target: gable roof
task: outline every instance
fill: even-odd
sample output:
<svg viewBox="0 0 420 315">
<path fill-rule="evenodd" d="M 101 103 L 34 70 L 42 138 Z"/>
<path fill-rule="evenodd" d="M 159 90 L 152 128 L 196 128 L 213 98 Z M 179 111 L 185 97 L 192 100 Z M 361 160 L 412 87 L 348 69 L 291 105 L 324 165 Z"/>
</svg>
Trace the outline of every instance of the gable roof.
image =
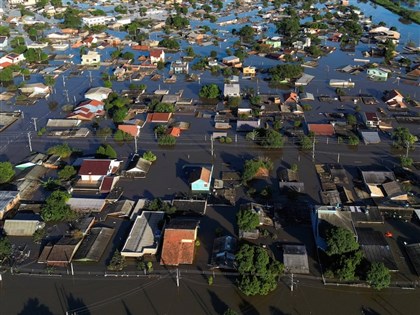
<svg viewBox="0 0 420 315">
<path fill-rule="evenodd" d="M 97 100 L 88 100 L 81 102 L 78 107 L 85 106 L 83 105 L 99 106 L 103 106 L 104 104 L 104 102 Z"/>
<path fill-rule="evenodd" d="M 163 50 L 161 49 L 152 49 L 154 50 L 150 50 L 149 55 L 150 53 L 150 57 L 159 58 L 160 58 L 163 52 Z"/>
<path fill-rule="evenodd" d="M 197 169 L 192 172 L 190 178 L 191 182 L 195 182 L 196 181 L 201 180 L 207 183 L 210 183 L 211 177 L 211 169 L 209 169 L 205 167 L 202 167 Z"/>
<path fill-rule="evenodd" d="M 195 248 L 196 233 L 199 221 L 197 220 L 180 219 L 176 220 L 172 220 L 165 230 L 161 259 L 161 264 L 170 265 L 189 264 L 193 263 Z"/>
<path fill-rule="evenodd" d="M 149 113 L 147 116 L 147 121 L 150 122 L 168 122 L 172 116 L 172 113 Z"/>
<path fill-rule="evenodd" d="M 173 136 L 175 137 L 179 137 L 181 134 L 181 129 L 177 127 L 173 127 L 169 129 L 168 134 Z"/>
<path fill-rule="evenodd" d="M 107 175 L 109 170 L 110 166 L 112 160 L 98 159 L 84 159 L 82 163 L 81 167 L 79 171 L 79 175 Z"/>
<path fill-rule="evenodd" d="M 123 131 L 124 132 L 129 134 L 134 137 L 136 137 L 139 135 L 140 131 L 140 127 L 136 125 L 123 124 L 118 126 L 118 129 Z"/>
</svg>

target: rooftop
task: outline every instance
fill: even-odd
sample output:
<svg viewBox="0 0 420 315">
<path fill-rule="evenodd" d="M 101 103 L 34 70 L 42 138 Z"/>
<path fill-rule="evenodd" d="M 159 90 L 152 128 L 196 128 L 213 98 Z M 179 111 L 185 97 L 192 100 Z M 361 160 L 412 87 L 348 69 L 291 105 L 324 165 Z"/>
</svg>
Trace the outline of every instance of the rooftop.
<svg viewBox="0 0 420 315">
<path fill-rule="evenodd" d="M 160 235 L 159 222 L 164 219 L 165 213 L 162 211 L 143 211 L 140 216 L 137 217 L 128 237 L 123 248 L 121 252 L 123 256 L 141 256 L 146 253 L 150 253 L 154 254 L 156 251 L 159 243 Z"/>
</svg>

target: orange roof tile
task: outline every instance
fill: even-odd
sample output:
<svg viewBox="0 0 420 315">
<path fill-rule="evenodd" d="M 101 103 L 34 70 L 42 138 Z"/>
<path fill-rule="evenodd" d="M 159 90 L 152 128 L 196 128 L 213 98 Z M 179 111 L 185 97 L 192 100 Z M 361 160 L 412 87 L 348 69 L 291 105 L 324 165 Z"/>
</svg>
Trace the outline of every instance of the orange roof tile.
<svg viewBox="0 0 420 315">
<path fill-rule="evenodd" d="M 140 131 L 139 132 L 139 127 L 136 125 L 120 125 L 119 124 L 118 129 L 129 134 L 134 137 L 136 137 L 138 136 Z"/>
<path fill-rule="evenodd" d="M 150 122 L 168 122 L 172 116 L 172 113 L 151 113 L 147 115 L 147 121 Z"/>
<path fill-rule="evenodd" d="M 314 133 L 315 135 L 330 136 L 334 135 L 334 129 L 333 125 L 329 124 L 308 124 L 308 127 L 309 131 Z"/>
<path fill-rule="evenodd" d="M 193 263 L 195 248 L 195 230 L 175 229 L 166 229 L 165 231 L 162 250 L 161 260 L 161 264 L 168 265 L 191 264 Z"/>
</svg>

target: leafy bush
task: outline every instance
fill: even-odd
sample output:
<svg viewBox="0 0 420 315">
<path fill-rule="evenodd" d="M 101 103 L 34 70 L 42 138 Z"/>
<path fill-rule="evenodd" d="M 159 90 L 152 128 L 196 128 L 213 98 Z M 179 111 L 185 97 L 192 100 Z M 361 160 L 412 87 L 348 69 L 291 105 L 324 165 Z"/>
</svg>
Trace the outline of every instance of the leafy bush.
<svg viewBox="0 0 420 315">
<path fill-rule="evenodd" d="M 156 161 L 157 157 L 156 156 L 153 152 L 149 151 L 145 151 L 142 157 L 142 158 L 151 162 L 152 162 Z"/>
<path fill-rule="evenodd" d="M 176 137 L 175 137 L 171 135 L 163 135 L 158 138 L 158 144 L 161 145 L 168 146 L 172 146 L 176 144 Z"/>
</svg>

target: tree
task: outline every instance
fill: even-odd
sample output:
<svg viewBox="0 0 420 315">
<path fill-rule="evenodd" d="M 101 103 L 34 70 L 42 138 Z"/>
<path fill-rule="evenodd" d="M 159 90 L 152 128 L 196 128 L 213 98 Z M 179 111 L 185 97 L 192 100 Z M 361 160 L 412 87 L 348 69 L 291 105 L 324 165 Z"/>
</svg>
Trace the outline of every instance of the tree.
<svg viewBox="0 0 420 315">
<path fill-rule="evenodd" d="M 66 165 L 63 169 L 58 172 L 58 175 L 59 179 L 64 180 L 68 180 L 75 176 L 77 173 L 76 169 L 72 166 L 70 165 Z"/>
<path fill-rule="evenodd" d="M 97 149 L 96 154 L 97 156 L 101 158 L 109 158 L 113 159 L 117 158 L 117 153 L 113 147 L 109 144 L 103 144 Z"/>
<path fill-rule="evenodd" d="M 0 162 L 0 184 L 6 183 L 10 181 L 13 177 L 15 174 L 15 170 L 14 172 L 13 166 L 10 162 L 6 161 L 7 162 Z"/>
<path fill-rule="evenodd" d="M 76 150 L 72 148 L 66 143 L 62 144 L 60 144 L 49 148 L 47 151 L 48 155 L 49 154 L 57 155 L 64 159 L 70 157 L 72 153 L 76 151 Z"/>
<path fill-rule="evenodd" d="M 29 48 L 24 52 L 24 56 L 25 56 L 27 62 L 32 63 L 45 61 L 48 59 L 48 55 L 45 53 L 40 49 Z M 45 80 L 47 81 L 46 77 Z"/>
<path fill-rule="evenodd" d="M 259 219 L 259 215 L 254 211 L 250 209 L 244 208 L 238 212 L 237 217 L 237 222 L 238 226 L 241 231 L 251 231 L 255 229 L 259 226 L 260 222 Z"/>
<path fill-rule="evenodd" d="M 370 267 L 367 273 L 367 280 L 370 285 L 374 288 L 378 290 L 389 287 L 389 286 L 391 282 L 391 277 L 389 269 L 381 262 L 373 262 Z"/>
<path fill-rule="evenodd" d="M 6 259 L 7 259 L 11 256 L 12 252 L 12 247 L 7 237 L 0 237 L 0 264 Z"/>
<path fill-rule="evenodd" d="M 153 152 L 149 151 L 145 151 L 142 157 L 142 158 L 151 162 L 152 162 L 156 161 L 157 157 L 156 156 Z"/>
<path fill-rule="evenodd" d="M 208 84 L 210 85 L 205 85 L 201 88 L 199 92 L 199 96 L 203 98 L 214 99 L 218 98 L 220 94 L 220 90 L 218 86 L 215 84 Z"/>
<path fill-rule="evenodd" d="M 169 49 L 176 50 L 180 48 L 180 46 L 177 40 L 173 39 L 164 39 L 160 41 L 159 44 L 160 47 L 164 47 Z"/>
<path fill-rule="evenodd" d="M 300 22 L 298 17 L 296 16 L 292 16 L 294 17 L 285 18 L 281 20 L 282 21 L 276 24 L 277 29 L 277 33 L 285 35 L 290 38 L 296 36 L 300 29 Z"/>
<path fill-rule="evenodd" d="M 185 49 L 185 51 L 187 55 L 187 56 L 192 57 L 196 56 L 195 55 L 195 53 L 193 47 L 189 46 Z"/>
<path fill-rule="evenodd" d="M 241 38 L 244 42 L 252 42 L 254 39 L 255 31 L 251 26 L 247 25 L 246 25 L 240 29 L 238 33 Z"/>
<path fill-rule="evenodd" d="M 354 234 L 350 231 L 344 228 L 338 227 L 331 227 L 327 232 L 326 240 L 328 247 L 327 254 L 331 256 L 332 255 L 339 255 L 357 250 L 359 248 L 359 244 L 356 242 Z"/>
<path fill-rule="evenodd" d="M 262 158 L 256 158 L 258 159 L 247 160 L 245 161 L 244 168 L 242 175 L 242 181 L 245 183 L 251 180 L 261 171 L 269 171 L 273 168 L 273 164 L 271 160 Z"/>
<path fill-rule="evenodd" d="M 403 168 L 409 168 L 411 167 L 413 163 L 413 159 L 409 157 L 405 156 L 401 156 L 400 159 L 400 163 Z"/>
<path fill-rule="evenodd" d="M 334 272 L 335 276 L 341 280 L 348 281 L 354 280 L 356 277 L 356 271 L 362 260 L 363 256 L 362 251 L 358 250 L 356 251 L 341 255 L 335 262 Z"/>
<path fill-rule="evenodd" d="M 53 76 L 47 76 L 43 79 L 45 79 L 45 84 L 50 87 L 54 86 L 56 81 Z"/>
<path fill-rule="evenodd" d="M 0 36 L 9 36 L 10 34 L 10 28 L 7 26 L 0 26 Z"/>
<path fill-rule="evenodd" d="M 227 103 L 229 107 L 237 107 L 241 104 L 242 98 L 240 97 L 229 97 Z"/>
<path fill-rule="evenodd" d="M 284 140 L 281 134 L 277 131 L 273 129 L 269 129 L 259 128 L 254 130 L 258 133 L 258 137 L 256 139 L 257 143 L 262 146 L 266 148 L 279 148 L 283 147 L 284 141 Z"/>
<path fill-rule="evenodd" d="M 301 77 L 303 70 L 302 66 L 298 64 L 291 64 L 287 63 L 285 64 L 281 64 L 269 69 L 269 73 L 271 74 L 271 77 L 274 82 L 280 82 L 286 79 L 292 79 Z"/>
<path fill-rule="evenodd" d="M 80 16 L 79 16 L 82 12 L 82 11 L 69 7 L 68 6 L 64 14 L 63 26 L 67 28 L 73 28 L 80 29 L 82 25 L 82 21 Z"/>
<path fill-rule="evenodd" d="M 240 274 L 238 285 L 239 289 L 246 295 L 266 295 L 276 289 L 278 277 L 284 272 L 284 266 L 277 261 L 270 258 L 266 250 L 260 247 L 244 244 L 240 249 L 236 255 L 236 261 L 238 265 L 238 270 Z"/>
<path fill-rule="evenodd" d="M 291 165 L 290 169 L 291 171 L 296 172 L 298 171 L 298 165 L 294 163 L 294 164 Z"/>
<path fill-rule="evenodd" d="M 115 271 L 119 271 L 123 270 L 126 266 L 126 264 L 125 257 L 121 255 L 120 251 L 119 250 L 115 250 L 115 251 L 110 262 L 108 266 L 107 265 L 108 270 Z"/>
<path fill-rule="evenodd" d="M 313 139 L 310 138 L 312 137 L 306 136 L 302 136 L 300 140 L 300 146 L 302 150 L 311 150 L 313 147 Z"/>
<path fill-rule="evenodd" d="M 359 145 L 360 141 L 358 137 L 355 135 L 351 135 L 348 140 L 348 144 L 352 146 L 356 146 Z"/>
<path fill-rule="evenodd" d="M 347 120 L 347 124 L 353 126 L 357 124 L 357 120 L 355 115 L 349 114 L 348 114 L 346 118 Z"/>
<path fill-rule="evenodd" d="M 253 95 L 255 96 L 252 96 L 249 98 L 251 105 L 256 105 L 256 106 L 261 104 L 261 96 L 257 95 Z"/>
<path fill-rule="evenodd" d="M 57 222 L 68 221 L 72 220 L 76 217 L 76 213 L 71 210 L 70 206 L 66 204 L 67 200 L 71 197 L 68 193 L 62 191 L 56 190 L 47 198 L 45 204 L 41 210 L 41 215 L 42 219 L 46 222 Z"/>
<path fill-rule="evenodd" d="M 171 204 L 159 198 L 155 198 L 147 204 L 147 209 L 151 211 L 163 211 L 167 213 L 167 214 L 171 214 L 176 212 L 176 207 L 172 206 L 171 205 Z"/>
<path fill-rule="evenodd" d="M 397 127 L 392 134 L 392 139 L 394 139 L 394 145 L 401 148 L 401 147 L 404 148 L 408 149 L 412 147 L 417 140 L 418 140 L 417 137 L 411 134 L 408 128 L 404 127 Z"/>
<path fill-rule="evenodd" d="M 222 314 L 225 315 L 239 315 L 237 312 L 229 308 Z"/>
<path fill-rule="evenodd" d="M 125 107 L 120 107 L 122 108 L 118 108 L 114 111 L 113 112 L 112 116 L 113 120 L 115 123 L 119 123 L 123 122 L 126 117 L 128 113 L 128 109 Z"/>
<path fill-rule="evenodd" d="M 163 135 L 158 138 L 158 144 L 161 145 L 168 146 L 172 146 L 176 144 L 176 137 L 175 137 L 171 135 Z"/>
<path fill-rule="evenodd" d="M 175 106 L 174 104 L 166 103 L 159 103 L 154 107 L 154 111 L 156 112 L 167 113 L 171 113 L 175 111 Z"/>
<path fill-rule="evenodd" d="M 122 59 L 127 60 L 133 60 L 134 58 L 134 54 L 131 52 L 126 52 L 122 54 L 121 57 Z"/>
<path fill-rule="evenodd" d="M 114 140 L 118 142 L 126 141 L 131 140 L 134 138 L 129 134 L 121 130 L 117 130 L 114 135 Z"/>
</svg>

